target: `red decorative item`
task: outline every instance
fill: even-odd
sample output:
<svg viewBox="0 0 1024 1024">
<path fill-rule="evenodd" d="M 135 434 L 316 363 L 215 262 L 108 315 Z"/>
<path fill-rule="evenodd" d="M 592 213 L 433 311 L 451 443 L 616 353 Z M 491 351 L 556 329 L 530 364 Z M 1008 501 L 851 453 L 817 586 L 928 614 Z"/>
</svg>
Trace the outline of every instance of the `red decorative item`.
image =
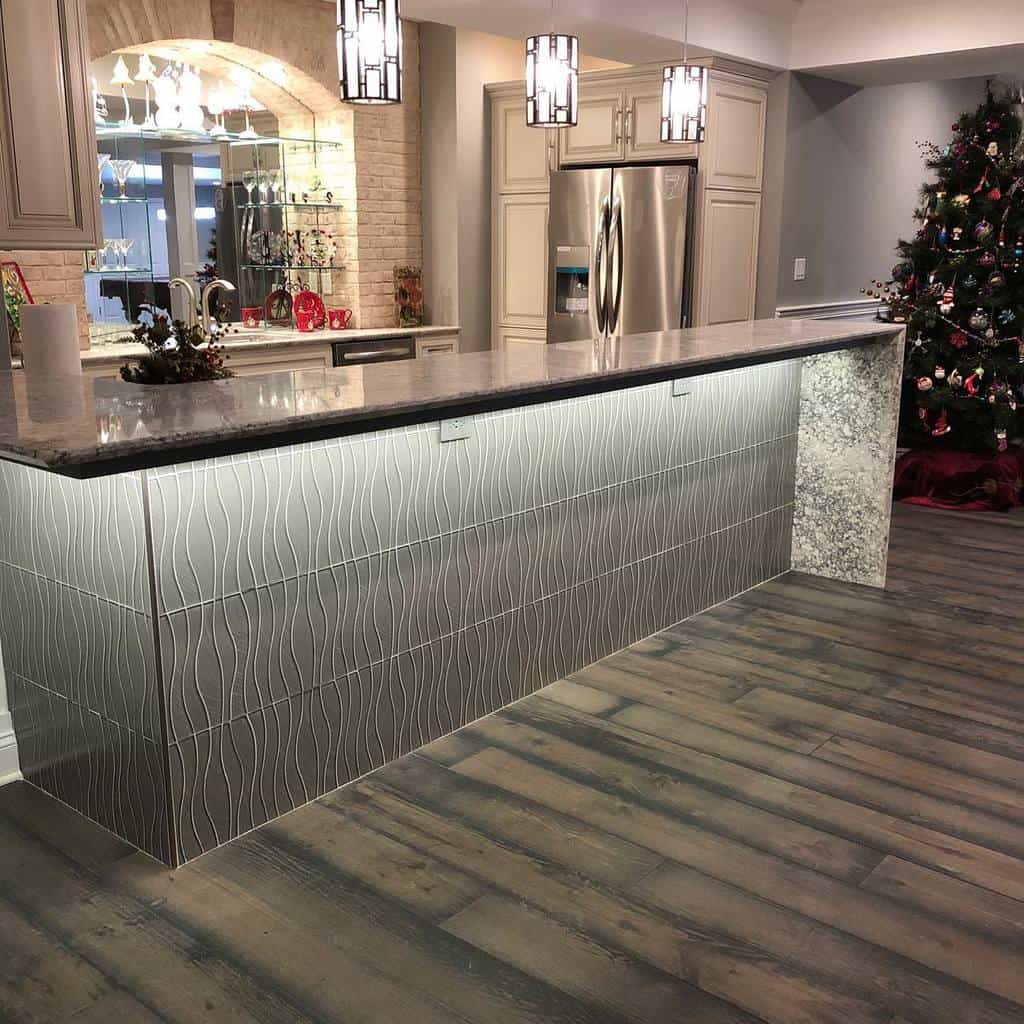
<svg viewBox="0 0 1024 1024">
<path fill-rule="evenodd" d="M 992 455 L 966 452 L 933 450 L 908 452 L 898 460 L 895 471 L 894 496 L 899 501 L 928 507 L 969 511 L 1005 510 L 1020 507 L 1024 502 L 1024 451 L 1019 446 Z"/>
<path fill-rule="evenodd" d="M 943 410 L 931 431 L 933 437 L 942 437 L 951 432 L 951 428 L 948 423 L 948 418 L 945 410 Z"/>
<path fill-rule="evenodd" d="M 19 304 L 35 304 L 34 299 L 26 282 L 18 263 L 13 261 L 2 261 L 0 265 L 0 274 L 2 274 L 5 290 L 10 290 L 14 292 Z"/>
<path fill-rule="evenodd" d="M 270 294 L 267 298 L 264 305 L 264 316 L 267 326 L 290 327 L 292 323 L 293 301 L 291 294 L 285 289 L 279 288 Z"/>
<path fill-rule="evenodd" d="M 315 331 L 318 327 L 317 318 L 315 312 L 307 310 L 296 311 L 296 320 L 298 332 L 309 333 Z"/>
<path fill-rule="evenodd" d="M 321 328 L 326 324 L 327 317 L 325 304 L 319 294 L 305 289 L 296 295 L 294 301 L 294 311 L 297 318 L 301 314 L 310 313 L 315 329 Z"/>
<path fill-rule="evenodd" d="M 955 348 L 960 349 L 965 347 L 968 343 L 968 339 L 965 333 L 961 331 L 956 331 L 951 336 L 949 340 L 950 344 Z"/>
<path fill-rule="evenodd" d="M 259 327 L 261 322 L 264 311 L 262 307 L 244 307 L 241 311 L 242 321 L 242 325 L 247 328 L 254 328 Z"/>
<path fill-rule="evenodd" d="M 331 330 L 343 330 L 347 329 L 352 319 L 353 313 L 352 309 L 330 309 L 328 312 L 328 323 Z"/>
</svg>

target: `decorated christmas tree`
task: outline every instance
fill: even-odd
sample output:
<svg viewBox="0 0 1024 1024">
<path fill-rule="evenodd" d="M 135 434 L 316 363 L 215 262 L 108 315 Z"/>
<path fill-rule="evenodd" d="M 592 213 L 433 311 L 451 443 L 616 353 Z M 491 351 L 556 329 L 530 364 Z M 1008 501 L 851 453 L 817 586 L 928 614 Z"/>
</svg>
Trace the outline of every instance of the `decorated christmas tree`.
<svg viewBox="0 0 1024 1024">
<path fill-rule="evenodd" d="M 962 115 L 952 127 L 953 137 L 949 145 L 922 144 L 927 166 L 937 179 L 922 188 L 916 237 L 898 244 L 900 258 L 889 282 L 875 282 L 867 294 L 883 298 L 891 319 L 908 324 L 907 356 L 901 427 L 902 442 L 910 448 L 939 447 L 972 451 L 1004 451 L 1024 435 L 1024 340 L 1024 151 L 1018 93 L 995 92 L 990 85 L 979 109 Z"/>
</svg>

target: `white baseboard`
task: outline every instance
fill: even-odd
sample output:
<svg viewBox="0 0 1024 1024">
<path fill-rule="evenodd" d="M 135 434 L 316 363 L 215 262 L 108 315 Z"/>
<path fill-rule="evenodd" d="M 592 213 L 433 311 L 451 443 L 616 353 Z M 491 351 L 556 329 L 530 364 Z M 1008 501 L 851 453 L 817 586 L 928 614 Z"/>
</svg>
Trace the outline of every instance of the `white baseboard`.
<svg viewBox="0 0 1024 1024">
<path fill-rule="evenodd" d="M 876 299 L 868 298 L 794 306 L 785 306 L 776 308 L 776 317 L 785 318 L 874 320 L 881 303 Z"/>
<path fill-rule="evenodd" d="M 6 712 L 0 712 L 0 786 L 22 779 L 20 768 L 16 741 L 10 714 Z"/>
</svg>

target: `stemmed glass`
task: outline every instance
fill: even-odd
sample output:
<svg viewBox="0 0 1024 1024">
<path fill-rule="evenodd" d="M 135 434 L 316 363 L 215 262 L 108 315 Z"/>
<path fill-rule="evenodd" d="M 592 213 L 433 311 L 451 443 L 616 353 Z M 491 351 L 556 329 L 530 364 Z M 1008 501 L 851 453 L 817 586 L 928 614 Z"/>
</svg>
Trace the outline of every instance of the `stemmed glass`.
<svg viewBox="0 0 1024 1024">
<path fill-rule="evenodd" d="M 99 180 L 99 189 L 101 199 L 104 195 L 105 189 L 103 178 L 105 169 L 111 161 L 110 155 L 105 153 L 97 153 L 97 161 Z"/>
<path fill-rule="evenodd" d="M 120 252 L 123 258 L 123 269 L 128 270 L 129 268 L 129 254 L 134 244 L 134 238 L 123 238 L 119 240 L 121 241 Z"/>
<path fill-rule="evenodd" d="M 281 187 L 281 171 L 275 169 L 268 172 L 268 186 L 269 186 L 271 202 L 276 202 L 278 193 Z"/>
<path fill-rule="evenodd" d="M 262 204 L 266 204 L 268 201 L 268 196 L 270 188 L 270 180 L 268 172 L 261 172 L 258 179 L 258 185 Z"/>
<path fill-rule="evenodd" d="M 242 176 L 242 183 L 248 195 L 248 205 L 253 205 L 253 192 L 257 184 L 257 175 L 255 171 L 251 170 L 245 170 Z"/>
<path fill-rule="evenodd" d="M 136 165 L 136 161 L 129 159 L 119 159 L 109 161 L 114 172 L 119 188 L 119 194 L 122 199 L 126 197 L 126 189 L 127 179 Z"/>
</svg>

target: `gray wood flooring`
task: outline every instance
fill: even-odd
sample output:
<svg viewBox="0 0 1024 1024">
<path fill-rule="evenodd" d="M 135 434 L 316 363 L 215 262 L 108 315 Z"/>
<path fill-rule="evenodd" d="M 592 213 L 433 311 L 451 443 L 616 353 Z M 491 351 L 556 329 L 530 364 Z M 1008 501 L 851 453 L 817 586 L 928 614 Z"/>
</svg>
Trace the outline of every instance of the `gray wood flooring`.
<svg viewBox="0 0 1024 1024">
<path fill-rule="evenodd" d="M 897 508 L 886 593 L 790 575 L 673 628 L 171 873 L 24 783 L 0 790 L 0 1019 L 15 1022 L 488 1022 L 647 1022 L 651 1024 L 1021 1024 L 1024 1010 L 1024 518 L 964 517 Z"/>
</svg>

